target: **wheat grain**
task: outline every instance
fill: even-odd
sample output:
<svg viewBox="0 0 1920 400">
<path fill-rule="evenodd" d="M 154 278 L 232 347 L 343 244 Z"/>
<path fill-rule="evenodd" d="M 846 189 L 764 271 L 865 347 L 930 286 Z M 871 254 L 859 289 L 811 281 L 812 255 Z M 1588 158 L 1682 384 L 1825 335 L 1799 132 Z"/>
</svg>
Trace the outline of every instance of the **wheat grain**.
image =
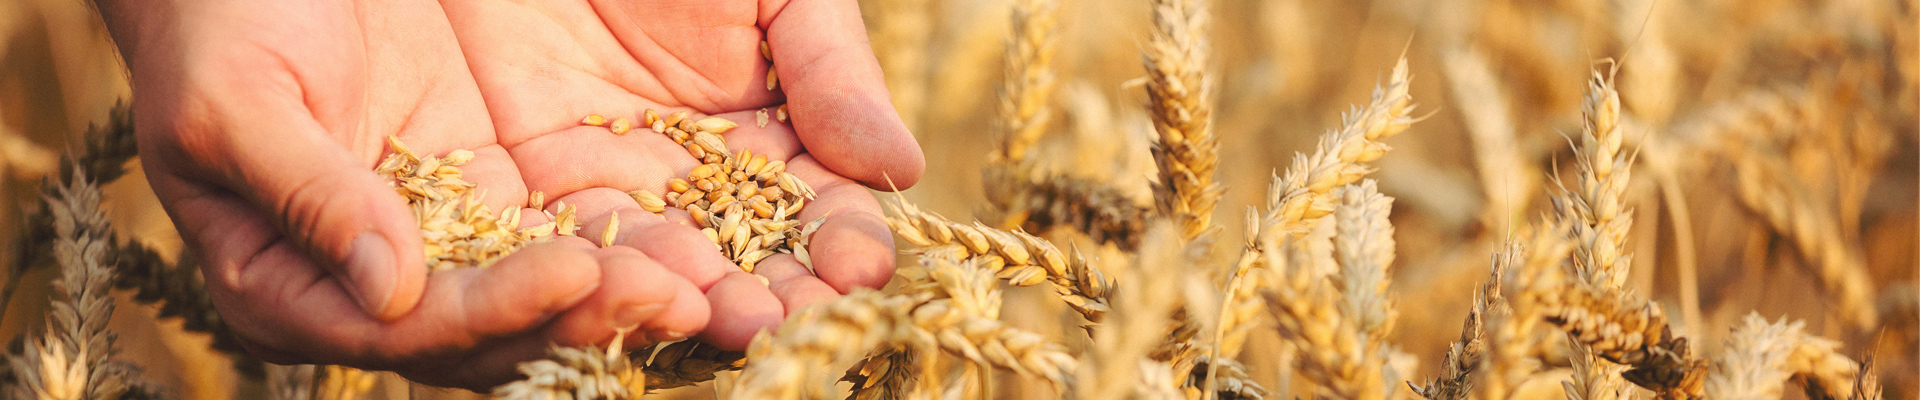
<svg viewBox="0 0 1920 400">
<path fill-rule="evenodd" d="M 397 193 L 407 199 L 420 227 L 428 267 L 435 271 L 464 267 L 484 267 L 529 244 L 550 240 L 554 234 L 572 235 L 577 223 L 574 217 L 574 207 L 555 204 L 563 210 L 548 224 L 518 229 L 520 212 L 518 208 L 509 208 L 497 216 L 481 202 L 477 185 L 463 179 L 460 166 L 473 159 L 474 153 L 467 150 L 453 150 L 443 157 L 424 156 L 415 153 L 395 137 L 388 137 L 388 145 L 392 152 L 376 166 L 375 172 L 387 178 Z M 530 194 L 530 203 L 544 203 L 544 195 L 536 191 Z"/>
<path fill-rule="evenodd" d="M 799 221 L 793 219 L 816 194 L 810 186 L 786 170 L 786 163 L 743 149 L 733 154 L 720 135 L 737 128 L 738 124 L 725 118 L 709 117 L 696 119 L 684 111 L 672 113 L 662 119 L 650 108 L 644 113 L 651 129 L 688 149 L 690 155 L 704 162 L 688 172 L 687 176 L 669 181 L 667 194 L 661 196 L 642 190 L 628 193 L 648 212 L 659 212 L 668 206 L 687 210 L 697 228 L 703 230 L 723 254 L 745 271 L 752 272 L 757 263 L 775 254 L 791 253 L 804 258 L 805 237 L 811 234 Z M 803 259 L 803 263 L 811 269 L 811 261 Z"/>
</svg>

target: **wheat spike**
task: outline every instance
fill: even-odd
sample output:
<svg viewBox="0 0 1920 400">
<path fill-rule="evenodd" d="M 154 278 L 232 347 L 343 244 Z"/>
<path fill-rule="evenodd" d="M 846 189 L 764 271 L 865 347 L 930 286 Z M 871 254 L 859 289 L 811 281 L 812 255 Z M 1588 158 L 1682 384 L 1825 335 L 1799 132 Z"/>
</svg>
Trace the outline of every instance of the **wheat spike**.
<svg viewBox="0 0 1920 400">
<path fill-rule="evenodd" d="M 993 163 L 1010 164 L 1027 162 L 1032 147 L 1047 130 L 1053 117 L 1052 99 L 1056 83 L 1051 64 L 1059 46 L 1056 33 L 1059 5 L 1056 0 L 1019 0 L 1014 3 L 1010 16 L 1012 29 L 1006 42 L 1003 86 L 999 104 L 1001 144 L 989 158 Z"/>
<path fill-rule="evenodd" d="M 1230 358 L 1238 353 L 1240 340 L 1251 327 L 1252 316 L 1260 314 L 1260 304 L 1251 288 L 1259 286 L 1245 278 L 1255 268 L 1268 268 L 1264 263 L 1267 253 L 1276 252 L 1279 246 L 1291 242 L 1299 234 L 1310 231 L 1315 222 L 1332 212 L 1338 200 L 1330 192 L 1335 188 L 1356 182 L 1375 169 L 1367 164 L 1383 156 L 1390 148 L 1382 140 L 1405 131 L 1414 120 L 1409 114 L 1414 108 L 1408 93 L 1409 76 L 1405 59 L 1401 58 L 1396 64 L 1386 84 L 1375 89 L 1367 106 L 1353 109 L 1344 114 L 1342 128 L 1324 133 L 1312 155 L 1298 154 L 1284 175 L 1275 177 L 1268 191 L 1264 213 L 1248 212 L 1248 242 L 1226 279 L 1226 306 L 1221 309 L 1231 316 L 1220 319 L 1221 355 Z"/>
<path fill-rule="evenodd" d="M 742 351 L 727 351 L 696 341 L 681 341 L 668 344 L 653 346 L 635 354 L 655 354 L 642 369 L 646 377 L 645 386 L 650 390 L 660 390 L 688 386 L 703 382 L 714 380 L 716 373 L 741 369 L 746 354 Z"/>
<path fill-rule="evenodd" d="M 1188 268 L 1181 268 L 1183 248 L 1178 228 L 1165 220 L 1150 224 L 1144 234 L 1140 251 L 1126 267 L 1115 272 L 1115 285 L 1127 287 L 1127 291 L 1113 295 L 1111 313 L 1102 328 L 1093 332 L 1092 348 L 1084 354 L 1077 392 L 1083 399 L 1096 400 L 1135 398 L 1160 389 L 1171 390 L 1178 384 L 1169 375 L 1155 379 L 1144 379 L 1159 374 L 1168 374 L 1171 366 L 1150 361 L 1146 356 L 1165 340 L 1166 323 L 1182 302 L 1184 285 L 1182 280 L 1193 275 Z M 1144 382 L 1159 382 L 1159 385 L 1145 385 Z"/>
<path fill-rule="evenodd" d="M 1725 341 L 1724 349 L 1715 360 L 1705 382 L 1705 392 L 1709 399 L 1778 399 L 1783 393 L 1784 384 L 1790 379 L 1802 381 L 1813 398 L 1847 398 L 1855 387 L 1855 364 L 1844 356 L 1837 354 L 1838 342 L 1806 334 L 1803 321 L 1788 322 L 1784 319 L 1771 323 L 1756 313 L 1749 313 Z"/>
<path fill-rule="evenodd" d="M 158 394 L 139 378 L 139 368 L 115 359 L 117 335 L 106 329 L 115 307 L 109 290 L 114 277 L 109 265 L 108 242 L 105 238 L 106 217 L 100 208 L 101 197 L 98 186 L 90 180 L 83 166 L 73 163 L 69 169 L 72 177 L 42 196 L 53 233 L 51 255 L 60 265 L 60 277 L 54 285 L 57 295 L 48 314 L 46 330 L 38 335 L 26 334 L 22 351 L 9 356 L 8 365 L 14 378 L 7 389 L 10 398 L 50 400 L 149 398 Z"/>
<path fill-rule="evenodd" d="M 1487 352 L 1485 325 L 1491 314 L 1505 312 L 1500 307 L 1505 304 L 1505 299 L 1501 297 L 1501 281 L 1506 271 L 1512 269 L 1517 253 L 1509 251 L 1494 254 L 1488 279 L 1475 294 L 1473 306 L 1463 324 L 1461 335 L 1458 340 L 1450 344 L 1441 368 L 1442 372 L 1440 376 L 1429 378 L 1424 386 L 1408 383 L 1410 388 L 1424 398 L 1431 400 L 1465 400 L 1472 390 L 1474 381 L 1473 372 L 1480 369 Z"/>
<path fill-rule="evenodd" d="M 1210 25 L 1205 0 L 1154 0 L 1152 9 L 1154 26 L 1143 55 L 1148 78 L 1146 87 L 1150 102 L 1148 108 L 1158 134 L 1153 150 L 1154 157 L 1160 168 L 1159 180 L 1154 183 L 1154 193 L 1162 214 L 1174 219 L 1182 226 L 1184 238 L 1191 240 L 1205 234 L 1211 226 L 1212 212 L 1224 189 L 1214 182 L 1218 159 L 1218 142 L 1212 126 L 1215 81 L 1209 75 L 1209 45 L 1206 30 Z"/>
<path fill-rule="evenodd" d="M 1631 154 L 1622 150 L 1625 135 L 1619 124 L 1620 100 L 1611 78 L 1596 72 L 1592 73 L 1583 107 L 1583 130 L 1575 147 L 1578 159 L 1575 186 L 1569 189 L 1562 185 L 1561 193 L 1553 197 L 1557 215 L 1565 221 L 1569 236 L 1575 242 L 1574 269 L 1580 278 L 1601 283 L 1610 288 L 1624 287 L 1629 270 L 1630 255 L 1625 253 L 1625 241 L 1632 223 L 1632 210 L 1625 207 L 1625 192 L 1630 179 Z"/>
<path fill-rule="evenodd" d="M 1385 221 L 1391 201 L 1379 194 L 1370 181 L 1337 189 L 1342 201 L 1334 219 L 1322 222 L 1337 225 L 1336 233 L 1330 238 L 1335 255 L 1335 266 L 1313 266 L 1326 260 L 1308 254 L 1302 247 L 1310 244 L 1298 241 L 1285 247 L 1287 255 L 1267 255 L 1273 268 L 1261 270 L 1270 280 L 1265 287 L 1266 307 L 1271 310 L 1282 338 L 1301 351 L 1297 360 L 1301 373 L 1317 384 L 1320 396 L 1353 399 L 1384 399 L 1399 394 L 1389 383 L 1398 381 L 1386 367 L 1388 354 L 1384 338 L 1394 319 L 1391 301 L 1385 298 L 1386 270 L 1392 249 L 1391 230 Z M 1318 236 L 1309 235 L 1302 240 L 1323 240 Z M 1318 272 L 1338 267 L 1335 273 L 1325 274 Z"/>
<path fill-rule="evenodd" d="M 886 219 L 898 236 L 922 248 L 911 251 L 924 255 L 945 256 L 961 260 L 980 259 L 984 268 L 995 271 L 997 276 L 1016 286 L 1029 286 L 1051 281 L 1056 292 L 1068 305 L 1091 321 L 1098 322 L 1107 310 L 1107 297 L 1112 285 L 1100 271 L 1091 268 L 1078 256 L 1070 257 L 1048 242 L 1025 233 L 998 230 L 977 224 L 971 225 L 957 223 L 930 212 L 923 211 L 901 199 L 890 204 L 893 211 Z"/>
<path fill-rule="evenodd" d="M 1572 381 L 1562 382 L 1567 400 L 1607 400 L 1630 399 L 1625 382 L 1620 381 L 1619 374 L 1626 369 L 1619 365 L 1601 359 L 1588 351 L 1588 347 L 1575 345 L 1573 349 L 1575 353 L 1571 359 L 1574 372 Z"/>
<path fill-rule="evenodd" d="M 1522 241 L 1509 243 L 1498 257 L 1511 258 L 1517 261 L 1515 268 L 1509 268 L 1500 275 L 1502 304 L 1497 305 L 1486 320 L 1491 332 L 1488 338 L 1487 372 L 1479 393 L 1481 399 L 1502 399 L 1541 369 L 1538 355 L 1552 340 L 1544 323 L 1547 298 L 1558 296 L 1558 291 L 1566 277 L 1562 265 L 1572 251 L 1574 245 L 1564 237 L 1564 231 L 1554 219 L 1545 219 Z"/>
<path fill-rule="evenodd" d="M 606 350 L 595 347 L 578 348 L 555 346 L 549 349 L 549 358 L 520 363 L 517 369 L 528 378 L 494 388 L 492 396 L 498 399 L 581 399 L 607 400 L 637 398 L 646 392 L 646 380 L 621 349 L 627 330 L 620 330 Z"/>
<path fill-rule="evenodd" d="M 1836 312 L 1858 329 L 1865 330 L 1878 326 L 1879 317 L 1873 301 L 1873 286 L 1867 273 L 1865 259 L 1854 243 L 1844 236 L 1837 222 L 1837 211 L 1822 196 L 1807 188 L 1784 162 L 1784 156 L 1770 146 L 1755 139 L 1731 145 L 1736 168 L 1738 197 L 1746 208 L 1760 217 L 1789 240 L 1829 295 L 1835 299 Z"/>
<path fill-rule="evenodd" d="M 1152 211 L 1149 207 L 1138 204 L 1134 198 L 1105 182 L 1063 175 L 1055 175 L 1034 179 L 990 172 L 988 182 L 1017 182 L 1018 192 L 997 194 L 989 197 L 1005 200 L 1010 222 L 1019 221 L 1022 228 L 1030 232 L 1046 232 L 1056 227 L 1067 227 L 1086 234 L 1096 241 L 1105 244 L 1112 244 L 1124 250 L 1137 249 L 1144 222 Z"/>
</svg>

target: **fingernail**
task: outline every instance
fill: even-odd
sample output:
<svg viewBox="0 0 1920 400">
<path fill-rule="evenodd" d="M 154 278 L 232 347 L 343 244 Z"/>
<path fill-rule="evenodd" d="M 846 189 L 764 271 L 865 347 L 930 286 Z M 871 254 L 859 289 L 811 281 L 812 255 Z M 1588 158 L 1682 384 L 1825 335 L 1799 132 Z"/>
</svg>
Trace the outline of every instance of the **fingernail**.
<svg viewBox="0 0 1920 400">
<path fill-rule="evenodd" d="M 654 318 L 665 308 L 665 304 L 647 304 L 641 305 L 623 307 L 618 310 L 613 317 L 613 328 L 618 329 L 635 327 Z"/>
<path fill-rule="evenodd" d="M 378 315 L 386 308 L 392 297 L 397 278 L 394 251 L 384 236 L 377 233 L 369 232 L 358 235 L 351 243 L 347 263 L 344 267 L 348 272 L 350 281 L 343 285 L 365 311 Z"/>
</svg>

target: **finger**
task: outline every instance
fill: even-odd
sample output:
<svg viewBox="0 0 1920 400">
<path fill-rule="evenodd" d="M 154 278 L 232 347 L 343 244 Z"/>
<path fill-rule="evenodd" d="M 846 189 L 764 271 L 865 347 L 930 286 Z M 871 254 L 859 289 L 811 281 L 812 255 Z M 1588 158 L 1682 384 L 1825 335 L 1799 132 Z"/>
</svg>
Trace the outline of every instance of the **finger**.
<svg viewBox="0 0 1920 400">
<path fill-rule="evenodd" d="M 685 225 L 669 223 L 662 216 L 643 211 L 630 196 L 617 190 L 605 188 L 593 188 L 577 192 L 562 199 L 567 204 L 576 206 L 576 216 L 586 219 L 579 234 L 595 243 L 609 243 L 604 238 L 612 215 L 619 215 L 612 243 L 641 250 L 649 257 L 665 265 L 667 269 L 688 280 L 702 291 L 711 287 L 725 272 L 739 270 L 732 261 L 722 256 L 707 237 L 698 230 Z"/>
<path fill-rule="evenodd" d="M 615 246 L 594 251 L 602 267 L 602 284 L 593 294 L 578 305 L 562 314 L 548 329 L 553 340 L 563 346 L 579 346 L 592 345 L 605 347 L 619 329 L 635 329 L 631 337 L 635 342 L 677 340 L 682 339 L 704 327 L 708 320 L 710 309 L 703 294 L 685 279 L 669 271 L 637 250 Z"/>
<path fill-rule="evenodd" d="M 265 121 L 242 121 L 221 138 L 230 142 L 218 147 L 225 153 L 213 160 L 226 174 L 226 184 L 267 214 L 287 236 L 318 259 L 324 268 L 345 283 L 344 287 L 362 310 L 380 319 L 394 319 L 409 311 L 420 301 L 426 276 L 420 233 L 407 203 L 385 182 L 312 120 Z M 260 107 L 286 106 L 268 104 Z"/>
<path fill-rule="evenodd" d="M 754 273 L 769 278 L 771 291 L 780 301 L 789 314 L 817 302 L 834 299 L 842 294 L 821 280 L 789 254 L 779 254 L 768 258 L 757 265 Z"/>
<path fill-rule="evenodd" d="M 789 170 L 803 181 L 816 184 L 817 198 L 803 209 L 799 216 L 803 222 L 823 218 L 827 219 L 808 241 L 808 252 L 820 279 L 844 294 L 858 288 L 879 288 L 892 278 L 895 264 L 893 237 L 884 220 L 878 203 L 867 189 L 837 176 L 822 168 L 808 155 L 802 155 L 789 164 Z"/>
<path fill-rule="evenodd" d="M 734 122 L 740 126 L 721 135 L 730 152 L 736 153 L 743 149 L 749 150 L 754 154 L 764 155 L 773 160 L 787 161 L 805 150 L 790 124 L 769 119 L 766 126 L 759 126 L 757 120 L 759 110 L 754 110 L 714 115 Z"/>
<path fill-rule="evenodd" d="M 615 135 L 603 127 L 579 126 L 539 136 L 508 148 L 530 190 L 543 191 L 549 200 L 560 198 L 577 191 L 595 187 L 660 190 L 675 170 L 692 168 L 693 162 L 684 150 L 662 135 L 639 133 Z"/>
<path fill-rule="evenodd" d="M 870 49 L 857 2 L 853 0 L 791 0 L 765 23 L 776 72 L 788 98 L 790 120 L 809 153 L 817 155 L 828 168 L 877 189 L 910 188 L 920 178 L 925 162 L 919 146 L 892 105 L 880 68 Z"/>
<path fill-rule="evenodd" d="M 712 317 L 705 330 L 698 336 L 703 340 L 725 350 L 744 350 L 755 334 L 762 330 L 769 330 L 777 327 L 784 316 L 784 309 L 779 299 L 775 297 L 761 277 L 741 272 L 728 274 L 707 291 L 706 295 L 713 310 Z"/>
<path fill-rule="evenodd" d="M 385 369 L 473 347 L 482 340 L 513 335 L 544 323 L 594 292 L 601 280 L 601 269 L 594 257 L 580 247 L 579 238 L 561 238 L 556 241 L 529 246 L 487 268 L 458 269 L 433 273 L 419 308 L 396 321 L 376 321 L 356 311 L 340 286 L 318 274 L 318 269 L 301 263 L 303 259 L 292 245 L 269 246 L 242 274 L 236 296 L 249 302 L 235 306 L 250 326 L 235 325 L 235 329 L 257 330 L 255 337 L 269 347 L 312 357 L 311 362 L 349 365 Z"/>
</svg>

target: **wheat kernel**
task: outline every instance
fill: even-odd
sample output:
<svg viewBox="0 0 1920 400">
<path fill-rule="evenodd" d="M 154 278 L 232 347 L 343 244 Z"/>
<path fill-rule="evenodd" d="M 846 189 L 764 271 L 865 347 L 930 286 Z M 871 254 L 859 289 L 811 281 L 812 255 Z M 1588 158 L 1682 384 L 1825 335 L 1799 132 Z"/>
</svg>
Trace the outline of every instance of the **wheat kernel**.
<svg viewBox="0 0 1920 400">
<path fill-rule="evenodd" d="M 767 90 L 772 91 L 778 89 L 778 80 L 776 70 L 772 68 L 769 68 L 766 77 L 766 86 Z"/>
<path fill-rule="evenodd" d="M 604 228 L 600 242 L 601 247 L 611 247 L 613 246 L 618 229 L 618 212 L 610 214 L 607 226 Z"/>
<path fill-rule="evenodd" d="M 770 46 L 768 42 L 763 39 L 760 43 L 760 51 L 763 58 L 769 61 L 772 61 Z"/>
<path fill-rule="evenodd" d="M 643 210 L 654 213 L 658 213 L 663 212 L 666 205 L 664 200 L 660 196 L 645 190 L 636 190 L 629 193 L 635 200 Z"/>
<path fill-rule="evenodd" d="M 776 119 L 780 122 L 789 122 L 789 115 L 787 107 L 784 103 L 776 108 Z"/>
<path fill-rule="evenodd" d="M 674 178 L 669 181 L 668 186 L 669 190 L 673 192 L 683 192 L 689 189 L 689 184 L 687 180 L 679 178 Z"/>
<path fill-rule="evenodd" d="M 764 108 L 756 110 L 755 119 L 757 127 L 765 128 L 769 122 L 769 112 Z"/>
<path fill-rule="evenodd" d="M 662 120 L 656 111 L 652 109 L 647 109 L 643 111 L 643 117 L 642 122 L 648 126 L 654 126 Z"/>
<path fill-rule="evenodd" d="M 539 210 L 545 210 L 545 194 L 541 191 L 536 190 L 529 193 L 528 207 Z"/>
<path fill-rule="evenodd" d="M 738 124 L 728 119 L 717 117 L 709 117 L 697 121 L 695 125 L 698 131 L 710 132 L 716 134 L 720 134 L 725 133 L 737 127 Z"/>
<path fill-rule="evenodd" d="M 667 127 L 675 127 L 679 125 L 679 123 L 688 118 L 690 114 L 686 111 L 677 111 L 670 114 L 661 120 Z"/>
<path fill-rule="evenodd" d="M 718 172 L 715 166 L 707 164 L 703 164 L 693 168 L 689 174 L 689 178 L 699 180 L 714 176 Z"/>
<path fill-rule="evenodd" d="M 604 125 L 606 121 L 605 117 L 597 114 L 588 114 L 581 122 L 583 125 L 594 126 L 598 127 Z"/>
<path fill-rule="evenodd" d="M 632 126 L 632 121 L 626 118 L 617 118 L 612 121 L 609 127 L 612 133 L 619 135 L 623 135 L 630 131 Z"/>
</svg>

